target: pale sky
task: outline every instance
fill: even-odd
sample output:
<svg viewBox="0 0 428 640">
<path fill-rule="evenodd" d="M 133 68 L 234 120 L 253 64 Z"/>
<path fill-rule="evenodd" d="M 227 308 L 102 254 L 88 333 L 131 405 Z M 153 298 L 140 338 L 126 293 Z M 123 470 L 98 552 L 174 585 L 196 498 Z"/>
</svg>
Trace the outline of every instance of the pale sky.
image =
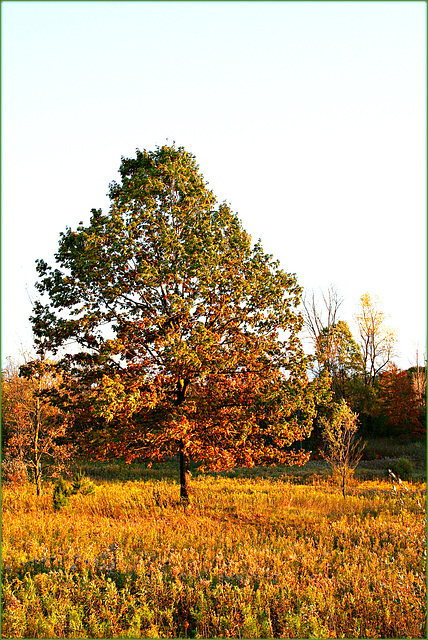
<svg viewBox="0 0 428 640">
<path fill-rule="evenodd" d="M 117 179 L 121 156 L 134 156 L 136 148 L 153 150 L 158 145 L 175 142 L 196 156 L 200 169 L 220 202 L 226 200 L 241 218 L 244 228 L 291 273 L 308 292 L 335 285 L 344 300 L 341 316 L 356 334 L 353 318 L 362 293 L 377 295 L 398 337 L 398 366 L 406 368 L 414 363 L 415 346 L 425 350 L 426 329 L 426 2 L 407 2 L 4 2 L 2 8 L 2 358 L 19 356 L 20 347 L 31 348 L 30 297 L 35 297 L 35 259 L 42 258 L 53 265 L 60 232 L 89 221 L 91 208 L 108 208 L 108 184 Z"/>
</svg>

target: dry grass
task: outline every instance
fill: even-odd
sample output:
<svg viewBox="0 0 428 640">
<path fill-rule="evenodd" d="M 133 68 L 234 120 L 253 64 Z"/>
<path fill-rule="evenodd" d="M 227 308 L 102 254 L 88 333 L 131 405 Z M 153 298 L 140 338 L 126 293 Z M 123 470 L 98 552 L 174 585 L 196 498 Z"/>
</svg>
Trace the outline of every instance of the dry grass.
<svg viewBox="0 0 428 640">
<path fill-rule="evenodd" d="M 271 479 L 235 479 L 223 477 L 193 478 L 193 503 L 187 511 L 178 504 L 179 488 L 175 482 L 156 481 L 116 483 L 100 481 L 94 495 L 73 495 L 70 506 L 55 513 L 50 493 L 37 500 L 30 487 L 3 489 L 3 638 L 65 637 L 69 638 L 212 637 L 285 637 L 289 638 L 426 637 L 425 540 L 425 484 L 412 485 L 409 492 L 394 493 L 390 483 L 375 481 L 356 484 L 345 502 L 336 487 L 319 480 L 317 485 L 294 485 L 282 477 Z"/>
</svg>

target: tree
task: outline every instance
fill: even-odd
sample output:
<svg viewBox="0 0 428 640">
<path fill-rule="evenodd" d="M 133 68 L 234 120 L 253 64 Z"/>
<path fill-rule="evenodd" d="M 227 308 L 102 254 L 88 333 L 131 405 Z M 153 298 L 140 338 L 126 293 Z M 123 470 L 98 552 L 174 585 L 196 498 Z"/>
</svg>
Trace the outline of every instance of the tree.
<svg viewBox="0 0 428 640">
<path fill-rule="evenodd" d="M 319 375 L 321 371 L 327 370 L 330 374 L 332 368 L 331 364 L 333 347 L 331 340 L 331 330 L 335 326 L 338 319 L 338 313 L 343 301 L 339 296 L 336 288 L 332 284 L 326 294 L 321 291 L 322 303 L 317 300 L 313 291 L 311 297 L 305 296 L 302 303 L 303 307 L 303 315 L 305 328 L 313 347 L 315 359 L 317 366 L 314 371 L 315 375 Z"/>
<path fill-rule="evenodd" d="M 325 362 L 325 367 L 332 379 L 332 389 L 334 397 L 338 400 L 343 399 L 349 399 L 352 390 L 350 382 L 354 380 L 356 376 L 360 375 L 362 370 L 362 361 L 361 352 L 353 337 L 348 325 L 345 321 L 339 320 L 336 324 L 332 325 L 329 330 L 325 328 L 320 335 L 318 341 L 319 362 Z M 328 359 L 323 355 L 328 353 Z"/>
<path fill-rule="evenodd" d="M 361 439 L 357 440 L 356 435 L 358 429 L 357 422 L 358 416 L 351 411 L 344 399 L 340 403 L 335 405 L 331 419 L 323 419 L 323 435 L 326 447 L 323 456 L 331 466 L 334 472 L 338 474 L 341 480 L 342 492 L 344 499 L 346 496 L 346 488 L 348 481 L 359 462 L 365 445 L 361 445 Z"/>
<path fill-rule="evenodd" d="M 35 336 L 54 353 L 73 342 L 75 350 L 59 359 L 67 382 L 55 401 L 74 416 L 74 434 L 92 455 L 102 457 L 123 456 L 129 461 L 139 457 L 154 460 L 178 453 L 180 457 L 181 499 L 188 500 L 188 458 L 199 460 L 212 469 L 277 462 L 302 463 L 308 455 L 285 450 L 295 441 L 310 435 L 317 389 L 306 378 L 306 361 L 298 335 L 303 321 L 297 312 L 301 291 L 294 275 L 285 273 L 257 242 L 253 247 L 237 216 L 224 203 L 219 205 L 199 172 L 193 156 L 181 148 L 162 146 L 153 152 L 136 150 L 136 158 L 123 159 L 120 167 L 121 183 L 110 184 L 110 212 L 93 209 L 89 226 L 62 232 L 54 269 L 41 259 L 36 265 L 40 278 L 37 288 L 48 302 L 36 302 L 32 319 Z"/>
<path fill-rule="evenodd" d="M 415 353 L 415 365 L 408 370 L 411 375 L 413 389 L 416 396 L 417 400 L 421 407 L 425 409 L 426 401 L 426 354 L 424 354 L 424 362 L 423 366 L 420 362 L 419 348 L 416 346 Z"/>
<path fill-rule="evenodd" d="M 315 366 L 313 371 L 316 376 L 327 372 L 331 379 L 331 389 L 334 399 L 339 400 L 350 396 L 349 382 L 362 371 L 362 357 L 359 347 L 356 343 L 346 322 L 338 319 L 338 313 L 343 300 L 339 298 L 337 290 L 331 285 L 326 294 L 322 293 L 322 303 L 318 303 L 313 292 L 311 298 L 303 301 L 303 313 L 305 327 L 313 345 Z"/>
<path fill-rule="evenodd" d="M 42 492 L 42 473 L 55 476 L 64 469 L 71 455 L 71 447 L 64 443 L 65 429 L 64 421 L 58 410 L 51 406 L 46 395 L 57 383 L 52 374 L 52 363 L 39 361 L 35 371 L 30 364 L 19 366 L 10 359 L 9 364 L 2 373 L 2 433 L 3 447 L 6 463 L 12 461 L 20 463 L 21 467 L 31 469 L 38 497 Z M 26 376 L 20 378 L 20 371 Z"/>
<path fill-rule="evenodd" d="M 379 309 L 379 302 L 377 298 L 372 298 L 367 292 L 360 297 L 360 310 L 356 317 L 360 338 L 360 345 L 363 361 L 363 372 L 364 384 L 372 387 L 379 373 L 391 362 L 395 352 L 396 336 L 394 331 L 385 325 L 385 314 Z"/>
<path fill-rule="evenodd" d="M 423 417 L 423 402 L 414 383 L 415 382 L 412 371 L 399 370 L 395 364 L 391 364 L 381 375 L 379 379 L 378 412 L 386 418 L 389 429 L 396 435 L 409 439 L 411 436 L 416 437 L 420 437 L 424 435 L 424 427 L 422 423 Z"/>
</svg>

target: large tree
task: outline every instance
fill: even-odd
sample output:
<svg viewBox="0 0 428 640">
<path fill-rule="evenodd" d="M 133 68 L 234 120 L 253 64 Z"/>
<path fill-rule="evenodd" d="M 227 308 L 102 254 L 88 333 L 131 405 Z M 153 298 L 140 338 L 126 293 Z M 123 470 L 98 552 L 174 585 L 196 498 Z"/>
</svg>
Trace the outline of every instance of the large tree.
<svg viewBox="0 0 428 640">
<path fill-rule="evenodd" d="M 58 400 L 73 418 L 74 432 L 91 454 L 103 457 L 123 456 L 129 461 L 136 458 L 161 459 L 164 455 L 180 454 L 181 498 L 187 500 L 187 467 L 189 458 L 200 460 L 212 470 L 267 463 L 303 463 L 306 454 L 289 451 L 292 443 L 310 435 L 314 406 L 314 391 L 306 378 L 306 362 L 298 335 L 303 322 L 296 310 L 302 293 L 294 275 L 283 272 L 277 262 L 263 252 L 260 242 L 253 245 L 237 217 L 225 203 L 219 205 L 200 173 L 193 156 L 182 149 L 164 145 L 152 152 L 136 150 L 136 158 L 122 159 L 120 170 L 121 182 L 110 184 L 110 211 L 93 210 L 89 225 L 61 233 L 55 269 L 40 259 L 37 265 L 40 280 L 36 286 L 43 297 L 35 304 L 32 320 L 36 340 L 60 359 L 57 365 L 67 381 Z"/>
</svg>

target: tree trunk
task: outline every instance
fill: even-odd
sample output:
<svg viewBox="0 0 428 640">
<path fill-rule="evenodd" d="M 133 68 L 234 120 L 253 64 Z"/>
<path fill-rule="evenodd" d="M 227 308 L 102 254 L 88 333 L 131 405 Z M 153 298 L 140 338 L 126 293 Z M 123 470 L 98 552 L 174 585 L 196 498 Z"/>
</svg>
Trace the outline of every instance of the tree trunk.
<svg viewBox="0 0 428 640">
<path fill-rule="evenodd" d="M 181 503 L 185 504 L 189 504 L 189 480 L 188 459 L 186 454 L 184 450 L 184 445 L 183 440 L 180 440 L 180 499 Z"/>
<path fill-rule="evenodd" d="M 41 469 L 40 458 L 38 449 L 40 429 L 41 423 L 40 415 L 41 411 L 40 406 L 40 398 L 38 395 L 36 398 L 35 427 L 34 442 L 34 462 L 35 470 L 34 472 L 35 476 L 36 492 L 37 496 L 41 496 Z M 40 393 L 41 387 L 41 382 L 39 378 L 38 392 Z"/>
<path fill-rule="evenodd" d="M 184 441 L 181 439 L 179 443 L 180 467 L 180 500 L 182 504 L 189 504 L 189 480 L 188 459 L 184 449 Z M 186 390 L 190 382 L 188 378 L 183 379 L 179 379 L 177 383 L 177 394 L 175 403 L 178 408 L 184 401 Z"/>
<path fill-rule="evenodd" d="M 40 463 L 36 465 L 35 472 L 36 494 L 38 496 L 42 495 L 41 494 L 41 467 Z"/>
</svg>

